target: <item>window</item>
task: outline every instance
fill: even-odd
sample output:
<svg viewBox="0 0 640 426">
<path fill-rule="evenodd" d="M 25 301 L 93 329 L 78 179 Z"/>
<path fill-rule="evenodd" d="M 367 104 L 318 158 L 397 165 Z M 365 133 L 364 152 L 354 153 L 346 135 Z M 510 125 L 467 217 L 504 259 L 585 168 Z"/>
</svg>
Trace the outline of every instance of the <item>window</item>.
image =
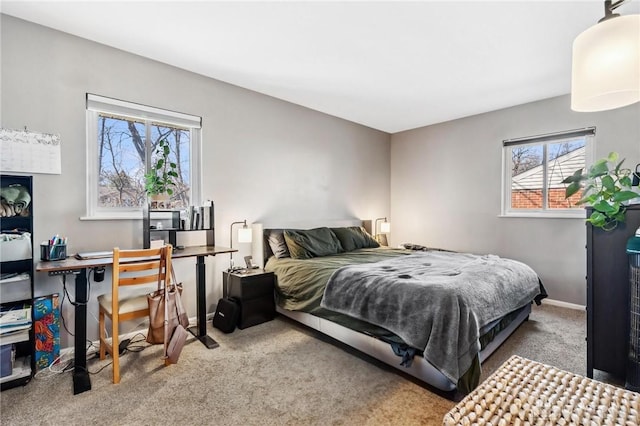
<svg viewBox="0 0 640 426">
<path fill-rule="evenodd" d="M 201 118 L 194 116 L 99 96 L 87 93 L 87 218 L 141 218 L 140 212 L 147 199 L 144 176 L 153 164 L 155 148 L 161 140 L 167 141 L 170 149 L 170 158 L 177 166 L 177 184 L 171 197 L 171 205 L 176 209 L 200 204 L 201 199 L 199 181 L 200 172 Z"/>
<path fill-rule="evenodd" d="M 503 141 L 503 191 L 502 214 L 509 216 L 555 216 L 584 217 L 583 206 L 576 205 L 582 194 L 578 193 L 565 200 L 565 189 L 567 185 L 561 182 L 567 177 L 573 174 L 577 169 L 584 168 L 590 161 L 595 128 L 586 128 L 571 131 Z"/>
</svg>

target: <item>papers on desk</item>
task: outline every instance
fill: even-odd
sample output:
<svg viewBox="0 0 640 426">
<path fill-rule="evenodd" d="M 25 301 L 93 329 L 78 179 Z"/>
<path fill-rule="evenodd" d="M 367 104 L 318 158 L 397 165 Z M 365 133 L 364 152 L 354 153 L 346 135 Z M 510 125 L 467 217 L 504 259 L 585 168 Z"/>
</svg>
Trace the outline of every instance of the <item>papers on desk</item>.
<svg viewBox="0 0 640 426">
<path fill-rule="evenodd" d="M 88 252 L 76 253 L 74 257 L 77 259 L 82 260 L 90 259 L 105 258 L 111 257 L 114 253 L 111 251 L 97 251 L 95 252 Z"/>
<path fill-rule="evenodd" d="M 31 315 L 31 306 L 20 308 L 16 308 L 6 311 L 0 312 L 0 333 L 2 335 L 30 328 L 32 320 Z"/>
</svg>

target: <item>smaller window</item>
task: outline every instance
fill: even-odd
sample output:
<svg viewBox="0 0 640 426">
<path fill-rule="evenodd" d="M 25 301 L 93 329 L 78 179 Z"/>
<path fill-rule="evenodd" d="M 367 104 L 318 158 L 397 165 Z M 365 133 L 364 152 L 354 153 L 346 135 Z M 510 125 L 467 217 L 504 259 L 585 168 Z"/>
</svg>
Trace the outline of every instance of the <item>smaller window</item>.
<svg viewBox="0 0 640 426">
<path fill-rule="evenodd" d="M 564 132 L 503 141 L 503 190 L 502 213 L 508 216 L 561 216 L 584 217 L 583 207 L 575 204 L 582 197 L 580 192 L 567 199 L 564 197 L 567 184 L 561 183 L 565 178 L 572 175 L 576 170 L 586 167 L 590 162 L 593 141 L 595 134 L 595 127 Z"/>
</svg>

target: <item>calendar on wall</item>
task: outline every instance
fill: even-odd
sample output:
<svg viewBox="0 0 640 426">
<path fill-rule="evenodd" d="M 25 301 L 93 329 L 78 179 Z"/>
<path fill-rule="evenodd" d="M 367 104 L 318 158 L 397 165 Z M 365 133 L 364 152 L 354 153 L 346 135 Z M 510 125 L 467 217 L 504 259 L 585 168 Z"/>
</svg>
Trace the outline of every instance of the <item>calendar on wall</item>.
<svg viewBox="0 0 640 426">
<path fill-rule="evenodd" d="M 5 172 L 19 172 L 53 174 L 61 174 L 61 144 L 59 135 L 35 132 L 24 130 L 15 130 L 0 128 L 0 171 Z"/>
</svg>

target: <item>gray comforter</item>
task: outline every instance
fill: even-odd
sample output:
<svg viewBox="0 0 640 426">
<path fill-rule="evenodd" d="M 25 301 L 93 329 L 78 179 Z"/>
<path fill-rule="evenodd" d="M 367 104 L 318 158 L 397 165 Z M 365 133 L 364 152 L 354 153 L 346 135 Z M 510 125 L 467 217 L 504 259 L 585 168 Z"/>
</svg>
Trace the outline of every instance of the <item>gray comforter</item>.
<svg viewBox="0 0 640 426">
<path fill-rule="evenodd" d="M 383 327 L 395 333 L 411 346 L 423 350 L 425 358 L 454 383 L 467 371 L 480 348 L 479 340 L 480 330 L 483 326 L 531 302 L 540 292 L 541 287 L 537 274 L 525 264 L 493 255 L 482 256 L 464 253 L 424 252 L 368 264 L 343 266 L 334 272 L 326 286 L 321 306 Z"/>
</svg>

